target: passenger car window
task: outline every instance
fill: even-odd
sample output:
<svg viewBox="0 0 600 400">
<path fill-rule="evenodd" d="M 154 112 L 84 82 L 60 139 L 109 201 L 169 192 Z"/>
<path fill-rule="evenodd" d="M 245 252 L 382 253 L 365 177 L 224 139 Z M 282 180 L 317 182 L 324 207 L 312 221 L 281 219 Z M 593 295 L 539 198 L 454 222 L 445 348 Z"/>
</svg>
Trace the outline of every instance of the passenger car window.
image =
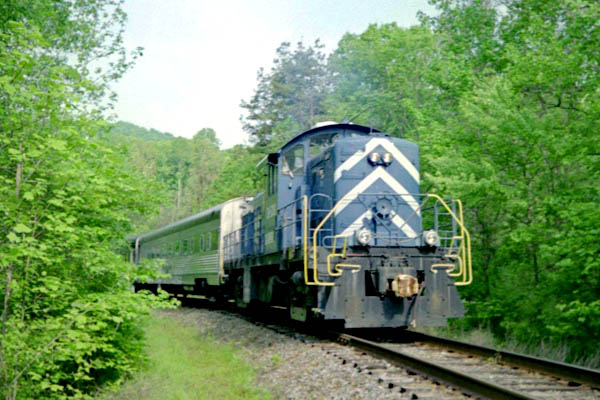
<svg viewBox="0 0 600 400">
<path fill-rule="evenodd" d="M 282 166 L 281 173 L 292 177 L 296 176 L 300 176 L 304 174 L 304 148 L 303 144 L 298 144 L 289 149 L 283 154 L 282 161 Z"/>
</svg>

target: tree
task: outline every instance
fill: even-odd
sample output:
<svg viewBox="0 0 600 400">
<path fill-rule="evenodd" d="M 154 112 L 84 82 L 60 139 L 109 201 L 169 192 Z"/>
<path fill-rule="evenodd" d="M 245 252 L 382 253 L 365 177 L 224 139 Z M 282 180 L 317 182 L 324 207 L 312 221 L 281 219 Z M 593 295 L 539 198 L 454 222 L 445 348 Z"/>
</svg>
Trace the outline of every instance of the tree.
<svg viewBox="0 0 600 400">
<path fill-rule="evenodd" d="M 378 26 L 373 24 L 362 34 L 346 34 L 339 43 L 337 48 L 329 58 L 329 67 L 332 75 L 333 91 L 326 103 L 331 118 L 337 120 L 346 120 L 378 128 L 396 136 L 415 139 L 419 137 L 420 120 L 425 112 L 438 111 L 435 106 L 435 94 L 426 78 L 426 71 L 437 58 L 437 39 L 428 29 L 420 27 L 400 28 L 394 23 Z"/>
<path fill-rule="evenodd" d="M 430 125 L 439 141 L 439 146 L 433 147 L 436 184 L 467 200 L 471 225 L 475 227 L 485 287 L 481 287 L 474 298 L 472 318 L 485 322 L 493 319 L 496 333 L 535 343 L 542 341 L 568 342 L 571 348 L 570 360 L 593 350 L 585 336 L 600 334 L 596 318 L 600 309 L 597 296 L 600 269 L 595 257 L 595 246 L 590 238 L 600 217 L 591 199 L 598 197 L 599 170 L 597 136 L 599 108 L 596 99 L 598 84 L 598 53 L 590 50 L 600 34 L 594 22 L 600 14 L 596 3 L 582 1 L 561 3 L 528 0 L 505 2 L 506 13 L 498 13 L 485 1 L 439 1 L 441 13 L 430 21 L 435 30 L 451 38 L 444 48 L 448 60 L 455 60 L 460 68 L 451 68 L 436 84 L 439 90 L 457 103 L 454 117 Z"/>
<path fill-rule="evenodd" d="M 119 121 L 114 124 L 108 136 L 108 138 L 118 141 L 122 137 L 132 137 L 151 142 L 158 141 L 166 141 L 171 140 L 175 137 L 171 133 L 163 132 L 153 129 L 147 129 L 125 121 Z"/>
<path fill-rule="evenodd" d="M 314 125 L 324 114 L 323 102 L 328 90 L 328 82 L 325 61 L 325 56 L 322 52 L 323 46 L 317 39 L 312 46 L 305 47 L 302 42 L 298 42 L 294 51 L 289 42 L 282 43 L 276 52 L 276 56 L 272 70 L 268 74 L 262 69 L 258 70 L 257 79 L 258 83 L 254 94 L 250 100 L 241 102 L 241 107 L 247 110 L 247 115 L 240 117 L 245 131 L 249 133 L 252 142 L 263 146 L 276 138 L 289 138 L 299 131 L 307 129 Z"/>
<path fill-rule="evenodd" d="M 132 213 L 147 213 L 152 207 L 152 199 L 142 193 L 142 180 L 136 180 L 126 171 L 122 154 L 104 145 L 98 134 L 107 128 L 101 117 L 109 82 L 122 74 L 130 63 L 123 58 L 121 35 L 124 18 L 119 2 L 97 0 L 92 2 L 46 1 L 32 2 L 12 1 L 3 3 L 0 21 L 0 196 L 0 391 L 5 399 L 86 397 L 100 384 L 113 381 L 133 370 L 141 355 L 139 317 L 161 301 L 146 296 L 134 296 L 128 288 L 132 281 L 152 272 L 128 263 L 115 251 L 121 246 L 123 237 L 131 228 L 128 216 Z M 90 69 L 99 58 L 116 56 L 115 64 L 107 70 Z"/>
<path fill-rule="evenodd" d="M 206 208 L 205 199 L 214 181 L 219 175 L 222 167 L 224 156 L 219 149 L 220 143 L 214 130 L 210 128 L 204 128 L 198 131 L 191 140 L 142 128 L 133 124 L 120 122 L 111 131 L 107 138 L 110 142 L 118 144 L 127 154 L 129 168 L 143 174 L 146 186 L 146 192 L 152 193 L 160 207 L 160 214 L 156 217 L 131 215 L 131 217 L 140 230 L 151 230 Z"/>
<path fill-rule="evenodd" d="M 184 198 L 185 207 L 191 213 L 198 212 L 204 209 L 208 208 L 206 204 L 206 198 L 210 189 L 222 170 L 222 162 L 224 157 L 219 150 L 220 142 L 216 136 L 216 132 L 210 128 L 204 128 L 195 134 L 190 143 L 192 153 L 190 175 L 187 192 Z"/>
<path fill-rule="evenodd" d="M 212 185 L 205 195 L 204 201 L 205 207 L 210 207 L 236 197 L 247 196 L 253 196 L 264 189 L 262 186 L 264 182 L 263 172 L 256 168 L 257 163 L 265 156 L 264 147 L 258 146 L 250 147 L 241 145 L 237 145 L 232 148 L 225 150 L 222 155 L 222 168 L 218 176 L 213 180 Z"/>
</svg>

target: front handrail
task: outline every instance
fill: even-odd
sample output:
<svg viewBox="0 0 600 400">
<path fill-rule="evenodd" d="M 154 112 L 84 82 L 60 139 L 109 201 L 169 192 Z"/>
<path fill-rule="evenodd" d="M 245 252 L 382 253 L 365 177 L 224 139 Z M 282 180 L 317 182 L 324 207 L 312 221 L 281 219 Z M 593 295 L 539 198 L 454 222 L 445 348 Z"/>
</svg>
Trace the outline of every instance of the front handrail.
<svg viewBox="0 0 600 400">
<path fill-rule="evenodd" d="M 432 265 L 432 270 L 436 267 L 452 267 L 448 272 L 449 276 L 461 279 L 454 283 L 458 286 L 469 285 L 473 281 L 472 270 L 472 264 L 470 240 L 470 235 L 464 224 L 463 220 L 462 203 L 458 200 L 452 200 L 458 205 L 458 216 L 448 205 L 445 200 L 438 195 L 434 194 L 425 194 L 426 200 L 420 204 L 414 212 L 419 214 L 425 204 L 429 199 L 433 199 L 443 207 L 452 218 L 452 220 L 460 227 L 458 235 L 452 235 L 449 246 L 446 247 L 447 252 L 443 257 L 455 259 L 458 266 L 458 272 L 450 273 L 456 268 L 456 264 L 436 264 Z M 312 232 L 313 258 L 313 282 L 309 284 L 325 286 L 331 286 L 335 284 L 331 282 L 318 281 L 318 233 L 336 211 L 351 195 L 350 191 L 340 199 L 331 209 Z M 342 275 L 337 267 L 332 271 L 329 261 L 331 256 L 336 252 L 335 245 L 337 236 L 334 236 L 334 251 L 327 257 L 327 272 L 329 276 L 334 277 Z M 305 282 L 308 271 L 307 263 L 305 259 Z M 453 249 L 457 249 L 457 253 L 453 253 Z M 456 246 L 455 241 L 461 241 Z M 346 244 L 344 239 L 344 249 Z"/>
<path fill-rule="evenodd" d="M 317 236 L 319 231 L 322 227 L 329 219 L 346 199 L 352 195 L 352 192 L 348 192 L 334 205 L 325 217 L 321 221 L 313 231 L 313 277 L 313 285 L 326 286 L 334 286 L 334 282 L 327 282 L 319 281 L 318 276 L 318 258 L 317 251 L 318 247 Z"/>
<path fill-rule="evenodd" d="M 330 276 L 341 276 L 343 272 L 342 268 L 351 269 L 353 274 L 357 272 L 363 267 L 358 264 L 353 264 L 339 263 L 335 265 L 335 271 L 331 271 L 331 259 L 338 257 L 344 259 L 346 258 L 347 244 L 347 237 L 343 236 L 336 235 L 333 239 L 333 249 L 331 253 L 327 256 L 327 271 Z M 337 252 L 337 246 L 336 246 L 338 237 L 339 238 L 343 239 L 342 252 L 340 253 Z"/>
<path fill-rule="evenodd" d="M 451 244 L 448 248 L 448 252 L 444 256 L 447 258 L 452 258 L 456 260 L 459 267 L 458 272 L 452 273 L 455 268 L 455 264 L 438 263 L 431 266 L 432 270 L 438 267 L 449 267 L 453 268 L 446 272 L 450 277 L 461 277 L 461 281 L 455 282 L 455 286 L 465 286 L 471 284 L 473 279 L 472 272 L 472 265 L 470 241 L 470 235 L 463 222 L 462 203 L 460 200 L 454 200 L 458 207 L 458 217 L 456 214 L 441 197 L 435 194 L 427 194 L 428 198 L 433 198 L 442 205 L 453 219 L 460 226 L 460 234 L 457 236 L 453 236 Z M 454 254 L 451 250 L 455 248 L 452 244 L 455 240 L 461 240 L 458 246 L 458 253 Z"/>
</svg>

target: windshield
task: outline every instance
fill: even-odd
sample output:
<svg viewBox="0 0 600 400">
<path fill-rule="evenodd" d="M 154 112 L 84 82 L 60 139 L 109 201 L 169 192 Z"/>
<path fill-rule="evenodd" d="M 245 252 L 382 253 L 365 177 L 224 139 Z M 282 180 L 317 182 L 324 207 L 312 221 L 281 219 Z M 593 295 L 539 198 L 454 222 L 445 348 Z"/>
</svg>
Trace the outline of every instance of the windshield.
<svg viewBox="0 0 600 400">
<path fill-rule="evenodd" d="M 282 174 L 291 176 L 291 177 L 303 175 L 304 171 L 304 146 L 301 144 L 299 144 L 286 151 L 283 155 L 282 159 L 281 172 Z"/>
<path fill-rule="evenodd" d="M 316 136 L 311 138 L 310 141 L 309 153 L 311 158 L 322 153 L 324 150 L 334 144 L 338 136 L 334 131 L 333 133 L 329 133 L 321 135 Z"/>
</svg>

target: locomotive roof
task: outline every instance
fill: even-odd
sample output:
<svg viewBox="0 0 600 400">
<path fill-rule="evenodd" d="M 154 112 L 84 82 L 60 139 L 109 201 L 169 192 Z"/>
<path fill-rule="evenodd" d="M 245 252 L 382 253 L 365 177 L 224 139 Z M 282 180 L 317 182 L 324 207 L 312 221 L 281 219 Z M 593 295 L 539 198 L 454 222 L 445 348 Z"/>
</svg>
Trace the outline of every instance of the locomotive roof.
<svg viewBox="0 0 600 400">
<path fill-rule="evenodd" d="M 346 130 L 359 132 L 367 134 L 375 134 L 379 136 L 382 132 L 374 128 L 356 124 L 348 123 L 332 123 L 324 125 L 317 126 L 307 131 L 302 132 L 289 141 L 281 147 L 280 151 L 288 146 L 301 140 L 309 136 L 319 133 L 336 130 Z"/>
<path fill-rule="evenodd" d="M 323 123 L 323 125 L 318 125 L 306 131 L 302 132 L 287 142 L 276 152 L 265 155 L 256 165 L 257 168 L 266 162 L 273 164 L 277 164 L 277 161 L 280 154 L 285 148 L 306 138 L 307 137 L 329 131 L 334 131 L 339 130 L 360 132 L 365 134 L 388 135 L 375 128 L 349 123 Z"/>
</svg>

